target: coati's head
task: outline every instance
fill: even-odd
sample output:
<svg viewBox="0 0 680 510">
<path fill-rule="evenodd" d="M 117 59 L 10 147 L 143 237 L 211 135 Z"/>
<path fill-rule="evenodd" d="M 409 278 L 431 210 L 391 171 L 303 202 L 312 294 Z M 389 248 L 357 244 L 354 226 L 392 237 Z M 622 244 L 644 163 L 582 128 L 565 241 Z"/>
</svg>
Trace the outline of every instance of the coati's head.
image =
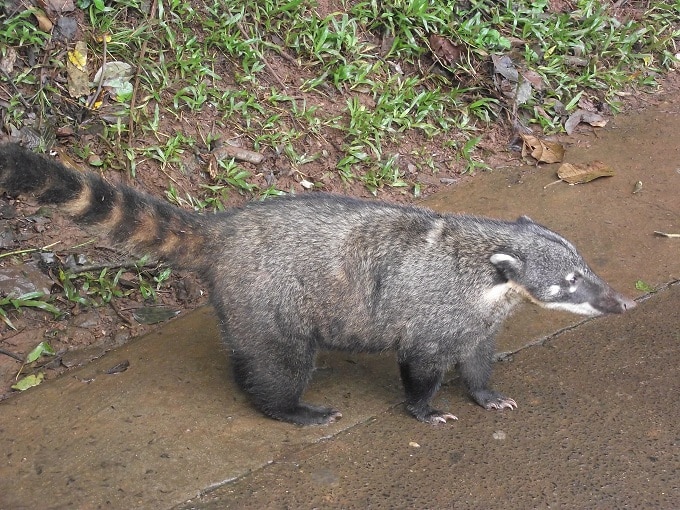
<svg viewBox="0 0 680 510">
<path fill-rule="evenodd" d="M 597 315 L 609 313 L 621 313 L 636 306 L 635 302 L 618 293 L 592 271 L 573 245 L 561 236 L 523 216 L 516 221 L 517 230 L 516 245 L 522 249 L 501 249 L 490 257 L 490 261 L 507 281 L 511 288 L 542 307 L 563 310 L 582 315 Z"/>
</svg>

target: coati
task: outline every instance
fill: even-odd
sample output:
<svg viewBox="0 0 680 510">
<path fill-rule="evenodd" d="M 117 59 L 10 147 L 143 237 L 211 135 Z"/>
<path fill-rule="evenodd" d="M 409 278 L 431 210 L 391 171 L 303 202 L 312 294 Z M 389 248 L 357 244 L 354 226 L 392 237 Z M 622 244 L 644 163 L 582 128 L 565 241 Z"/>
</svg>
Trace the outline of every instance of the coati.
<svg viewBox="0 0 680 510">
<path fill-rule="evenodd" d="M 456 417 L 430 406 L 448 368 L 456 366 L 472 399 L 486 409 L 516 408 L 515 401 L 489 388 L 495 332 L 522 298 L 545 307 L 587 315 L 622 313 L 636 303 L 615 292 L 589 268 L 574 246 L 561 236 L 524 216 L 513 222 L 461 215 L 439 214 L 425 208 L 317 194 L 271 199 L 209 216 L 184 210 L 124 186 L 113 186 L 94 173 L 80 173 L 14 144 L 0 145 L 0 188 L 12 195 L 33 193 L 42 204 L 54 204 L 80 224 L 94 226 L 115 244 L 140 255 L 150 254 L 172 266 L 197 271 L 208 287 L 211 300 L 218 316 L 222 339 L 229 350 L 236 380 L 258 409 L 270 417 L 302 425 L 327 424 L 341 417 L 340 411 L 300 401 L 312 373 L 316 352 L 323 348 L 359 352 L 395 350 L 405 391 L 407 410 L 417 419 L 434 425 Z"/>
</svg>

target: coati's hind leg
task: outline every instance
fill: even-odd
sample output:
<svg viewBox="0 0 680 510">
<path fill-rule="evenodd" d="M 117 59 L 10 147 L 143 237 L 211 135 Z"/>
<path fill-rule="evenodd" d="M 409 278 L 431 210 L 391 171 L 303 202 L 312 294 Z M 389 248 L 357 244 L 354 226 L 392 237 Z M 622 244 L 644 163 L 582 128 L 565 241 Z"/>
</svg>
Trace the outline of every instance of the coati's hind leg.
<svg viewBox="0 0 680 510">
<path fill-rule="evenodd" d="M 406 409 L 418 420 L 429 424 L 446 423 L 447 419 L 458 420 L 453 414 L 435 409 L 430 406 L 430 402 L 439 388 L 444 376 L 444 369 L 436 364 L 422 360 L 414 360 L 402 355 L 399 364 L 401 376 L 407 398 Z"/>
<path fill-rule="evenodd" d="M 458 370 L 465 385 L 472 399 L 477 403 L 486 409 L 517 409 L 517 404 L 514 399 L 505 396 L 489 388 L 488 385 L 492 369 L 494 341 L 490 340 L 480 342 L 475 350 L 466 358 L 458 363 Z"/>
<path fill-rule="evenodd" d="M 343 415 L 333 408 L 312 405 L 299 401 L 310 379 L 313 370 L 315 353 L 312 348 L 288 343 L 284 346 L 267 344 L 268 351 L 252 355 L 242 352 L 232 351 L 231 358 L 237 383 L 251 398 L 254 405 L 265 414 L 275 419 L 301 425 L 321 425 L 333 423 Z"/>
</svg>

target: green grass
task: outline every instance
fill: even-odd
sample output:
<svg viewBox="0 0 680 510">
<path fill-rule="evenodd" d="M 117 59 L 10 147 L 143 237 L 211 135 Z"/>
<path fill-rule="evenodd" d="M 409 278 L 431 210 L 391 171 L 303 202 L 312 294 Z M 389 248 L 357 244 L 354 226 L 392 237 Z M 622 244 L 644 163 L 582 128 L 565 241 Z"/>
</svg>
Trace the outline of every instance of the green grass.
<svg viewBox="0 0 680 510">
<path fill-rule="evenodd" d="M 62 312 L 57 308 L 46 300 L 46 296 L 41 292 L 29 292 L 17 297 L 9 296 L 0 297 L 0 320 L 12 329 L 16 329 L 11 321 L 9 317 L 8 311 L 13 310 L 18 310 L 22 308 L 28 308 L 39 309 L 51 313 L 55 316 L 59 316 Z"/>
<path fill-rule="evenodd" d="M 86 11 L 84 33 L 95 68 L 103 62 L 102 34 L 111 36 L 106 45 L 106 60 L 127 62 L 136 67 L 134 100 L 120 97 L 106 121 L 99 155 L 104 169 L 125 169 L 134 176 L 147 165 L 155 165 L 168 174 L 168 199 L 198 209 L 222 209 L 232 193 L 266 196 L 290 191 L 264 182 L 254 167 L 224 160 L 215 179 L 200 175 L 202 182 L 188 197 L 175 186 L 171 176 L 187 174 L 186 158 L 209 147 L 219 138 L 239 138 L 244 148 L 272 155 L 300 179 L 311 179 L 321 189 L 326 181 L 361 182 L 375 195 L 387 187 L 418 194 L 421 183 L 405 171 L 401 156 L 407 155 L 421 173 L 436 174 L 440 164 L 431 157 L 435 147 L 463 173 L 486 167 L 477 147 L 490 123 L 508 123 L 509 114 L 520 122 L 548 132 L 562 131 L 566 113 L 577 108 L 578 98 L 587 97 L 617 109 L 620 91 L 655 85 L 657 77 L 673 65 L 680 41 L 680 3 L 654 2 L 638 21 L 614 18 L 606 2 L 579 0 L 573 12 L 548 13 L 548 2 L 474 0 L 464 3 L 439 0 L 349 1 L 335 2 L 336 11 L 324 13 L 313 0 L 231 2 L 226 0 L 152 2 L 154 13 L 145 12 L 149 4 L 133 0 L 81 0 L 78 6 Z M 21 92 L 11 94 L 8 122 L 17 127 L 34 113 L 46 122 L 61 102 L 74 103 L 59 83 L 37 81 L 41 64 L 19 67 L 10 78 Z M 30 49 L 46 49 L 46 66 L 62 67 L 57 47 L 48 47 L 49 36 L 39 30 L 29 9 L 6 19 L 0 15 L 0 57 L 16 50 L 25 64 Z M 519 105 L 499 92 L 492 78 L 491 54 L 508 55 L 517 68 L 535 71 L 545 86 Z M 461 60 L 452 64 L 434 61 L 428 38 L 435 33 L 461 49 Z M 307 169 L 322 162 L 328 170 L 311 178 Z M 432 149 L 423 152 L 402 143 L 408 138 Z M 76 116 L 57 117 L 63 125 L 78 125 Z M 323 147 L 329 139 L 335 140 L 332 151 Z M 5 90 L 9 76 L 0 75 Z"/>
</svg>

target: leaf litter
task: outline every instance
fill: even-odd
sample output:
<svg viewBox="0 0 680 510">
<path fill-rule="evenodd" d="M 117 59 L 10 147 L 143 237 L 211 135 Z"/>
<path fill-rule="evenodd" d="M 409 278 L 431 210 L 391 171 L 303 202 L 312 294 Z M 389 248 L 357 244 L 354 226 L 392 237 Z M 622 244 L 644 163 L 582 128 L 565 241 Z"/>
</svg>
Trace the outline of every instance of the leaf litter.
<svg viewBox="0 0 680 510">
<path fill-rule="evenodd" d="M 572 185 L 577 184 L 586 183 L 601 177 L 609 177 L 614 175 L 614 170 L 603 162 L 599 161 L 592 161 L 592 162 L 581 164 L 563 163 L 558 170 L 558 177 L 563 181 Z"/>
<path fill-rule="evenodd" d="M 565 152 L 564 146 L 560 143 L 551 141 L 527 134 L 520 134 L 521 139 L 523 140 L 522 153 L 523 158 L 529 155 L 535 159 L 538 163 L 557 163 L 563 160 Z"/>
</svg>

